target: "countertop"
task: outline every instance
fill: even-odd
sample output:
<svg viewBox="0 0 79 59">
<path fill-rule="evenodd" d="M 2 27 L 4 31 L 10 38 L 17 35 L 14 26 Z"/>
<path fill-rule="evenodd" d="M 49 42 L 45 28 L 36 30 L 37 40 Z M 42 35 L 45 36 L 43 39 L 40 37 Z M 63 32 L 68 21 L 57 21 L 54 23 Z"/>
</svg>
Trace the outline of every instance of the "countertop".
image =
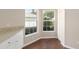
<svg viewBox="0 0 79 59">
<path fill-rule="evenodd" d="M 14 35 L 22 29 L 24 28 L 22 27 L 11 27 L 7 28 L 0 28 L 0 43 L 4 41 L 5 40 L 6 40 Z"/>
</svg>

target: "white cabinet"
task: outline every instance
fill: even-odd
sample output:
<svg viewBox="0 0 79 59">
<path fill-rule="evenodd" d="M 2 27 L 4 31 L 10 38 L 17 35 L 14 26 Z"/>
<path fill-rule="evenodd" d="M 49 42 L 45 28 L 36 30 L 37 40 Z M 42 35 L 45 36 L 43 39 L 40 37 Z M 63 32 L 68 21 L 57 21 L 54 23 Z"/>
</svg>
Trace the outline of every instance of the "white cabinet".
<svg viewBox="0 0 79 59">
<path fill-rule="evenodd" d="M 23 47 L 23 41 L 24 37 L 23 34 L 23 30 L 22 30 L 18 32 L 13 36 L 6 40 L 0 44 L 0 49 L 18 49 Z"/>
</svg>

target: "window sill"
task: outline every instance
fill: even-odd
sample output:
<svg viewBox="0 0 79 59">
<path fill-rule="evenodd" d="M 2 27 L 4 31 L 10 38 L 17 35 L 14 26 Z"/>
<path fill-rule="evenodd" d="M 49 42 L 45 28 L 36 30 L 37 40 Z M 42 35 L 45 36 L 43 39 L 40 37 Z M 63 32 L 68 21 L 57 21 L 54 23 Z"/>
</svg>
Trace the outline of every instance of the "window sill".
<svg viewBox="0 0 79 59">
<path fill-rule="evenodd" d="M 27 37 L 37 34 L 37 32 L 33 33 L 30 34 L 24 36 Z"/>
<path fill-rule="evenodd" d="M 45 32 L 56 32 L 54 31 L 42 31 Z"/>
</svg>

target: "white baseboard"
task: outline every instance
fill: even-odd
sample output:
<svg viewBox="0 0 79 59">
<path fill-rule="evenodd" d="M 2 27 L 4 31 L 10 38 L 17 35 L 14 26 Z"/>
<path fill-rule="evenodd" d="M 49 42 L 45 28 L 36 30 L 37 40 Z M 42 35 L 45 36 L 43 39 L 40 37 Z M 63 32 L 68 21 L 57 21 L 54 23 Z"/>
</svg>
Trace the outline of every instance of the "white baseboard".
<svg viewBox="0 0 79 59">
<path fill-rule="evenodd" d="M 40 39 L 49 38 L 58 38 L 56 37 L 40 37 Z"/>
<path fill-rule="evenodd" d="M 39 39 L 36 39 L 28 43 L 24 44 L 23 48 L 24 47 L 27 46 L 39 40 L 41 38 L 37 38 Z"/>
<path fill-rule="evenodd" d="M 74 48 L 69 46 L 64 44 L 65 43 L 61 43 L 64 47 L 72 49 L 76 49 Z"/>
</svg>

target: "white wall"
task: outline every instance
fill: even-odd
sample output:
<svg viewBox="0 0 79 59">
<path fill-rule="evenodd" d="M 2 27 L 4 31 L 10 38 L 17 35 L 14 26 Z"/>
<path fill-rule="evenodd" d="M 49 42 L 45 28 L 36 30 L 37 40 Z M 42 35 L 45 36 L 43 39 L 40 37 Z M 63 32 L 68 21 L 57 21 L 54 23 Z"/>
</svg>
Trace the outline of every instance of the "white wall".
<svg viewBox="0 0 79 59">
<path fill-rule="evenodd" d="M 64 46 L 68 47 L 69 48 L 79 48 L 79 9 L 65 9 L 67 10 L 63 9 L 58 9 L 58 38 Z"/>
<path fill-rule="evenodd" d="M 0 9 L 0 28 L 5 27 L 13 27 L 20 26 L 24 26 L 25 21 L 24 20 L 25 14 L 24 13 L 24 9 Z"/>
<path fill-rule="evenodd" d="M 58 9 L 58 22 L 57 20 L 58 28 L 57 32 L 58 36 L 57 34 L 59 41 L 60 39 L 61 43 L 64 43 L 65 39 L 65 10 L 63 9 Z"/>
<path fill-rule="evenodd" d="M 66 17 L 65 15 L 66 22 L 66 34 L 65 45 L 67 45 L 74 48 L 79 48 L 79 9 L 67 9 L 65 10 L 66 12 L 65 11 L 66 15 L 65 13 Z"/>
<path fill-rule="evenodd" d="M 35 33 L 25 36 L 24 42 L 24 46 L 28 45 L 38 40 L 39 40 L 39 36 L 38 33 Z"/>
</svg>

